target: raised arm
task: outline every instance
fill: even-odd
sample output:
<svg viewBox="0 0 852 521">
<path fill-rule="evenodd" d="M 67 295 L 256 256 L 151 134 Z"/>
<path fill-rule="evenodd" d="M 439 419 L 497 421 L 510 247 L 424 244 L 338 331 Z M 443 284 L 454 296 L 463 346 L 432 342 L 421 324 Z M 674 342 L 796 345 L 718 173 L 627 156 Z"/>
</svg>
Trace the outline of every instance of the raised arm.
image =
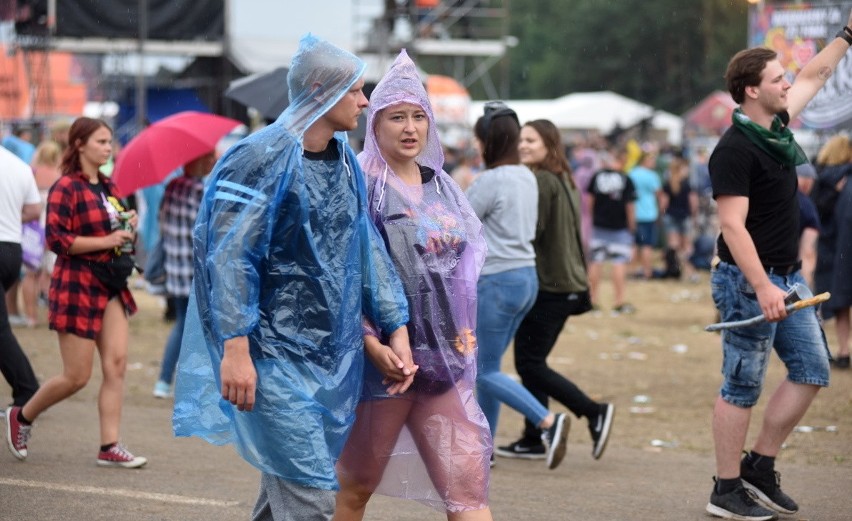
<svg viewBox="0 0 852 521">
<path fill-rule="evenodd" d="M 797 117 L 814 96 L 825 84 L 835 71 L 837 66 L 848 50 L 852 41 L 852 10 L 844 28 L 841 28 L 846 37 L 837 36 L 821 51 L 815 57 L 809 61 L 796 77 L 793 85 L 788 92 L 788 110 L 791 120 Z"/>
</svg>

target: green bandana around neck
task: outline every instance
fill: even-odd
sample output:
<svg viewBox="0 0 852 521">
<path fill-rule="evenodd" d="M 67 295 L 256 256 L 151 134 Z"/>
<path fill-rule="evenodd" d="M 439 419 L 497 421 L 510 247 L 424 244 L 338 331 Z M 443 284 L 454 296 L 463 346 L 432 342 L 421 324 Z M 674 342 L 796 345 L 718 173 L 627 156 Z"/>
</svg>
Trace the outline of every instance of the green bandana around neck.
<svg viewBox="0 0 852 521">
<path fill-rule="evenodd" d="M 807 156 L 795 140 L 793 133 L 782 122 L 781 118 L 776 114 L 773 118 L 770 130 L 754 122 L 737 107 L 734 111 L 732 117 L 733 124 L 743 132 L 749 139 L 753 143 L 783 164 L 790 166 L 795 166 L 809 162 Z"/>
</svg>

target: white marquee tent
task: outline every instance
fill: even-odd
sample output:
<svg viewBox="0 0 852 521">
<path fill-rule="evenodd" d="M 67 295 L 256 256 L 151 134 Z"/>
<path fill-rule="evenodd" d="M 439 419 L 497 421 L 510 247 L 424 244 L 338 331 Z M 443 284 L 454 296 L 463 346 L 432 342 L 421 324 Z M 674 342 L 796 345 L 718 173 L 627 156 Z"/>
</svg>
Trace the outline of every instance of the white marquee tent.
<svg viewBox="0 0 852 521">
<path fill-rule="evenodd" d="M 623 128 L 628 128 L 651 116 L 651 128 L 665 130 L 670 144 L 679 145 L 682 137 L 683 121 L 681 117 L 664 111 L 657 110 L 653 107 L 610 91 L 599 92 L 575 93 L 551 100 L 509 100 L 505 102 L 517 113 L 521 123 L 536 119 L 549 119 L 561 130 L 567 131 L 574 130 L 586 131 L 591 130 L 604 134 L 610 133 L 617 125 Z M 472 126 L 482 113 L 485 101 L 474 101 L 471 105 L 469 120 Z"/>
</svg>

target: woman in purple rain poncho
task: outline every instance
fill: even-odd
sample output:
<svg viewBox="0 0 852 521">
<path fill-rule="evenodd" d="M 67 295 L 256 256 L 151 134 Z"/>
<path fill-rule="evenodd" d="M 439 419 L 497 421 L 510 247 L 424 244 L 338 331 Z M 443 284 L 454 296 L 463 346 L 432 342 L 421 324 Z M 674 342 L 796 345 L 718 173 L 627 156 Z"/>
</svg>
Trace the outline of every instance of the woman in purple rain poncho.
<svg viewBox="0 0 852 521">
<path fill-rule="evenodd" d="M 370 363 L 366 364 L 364 388 L 352 432 L 337 465 L 340 487 L 334 520 L 360 520 L 373 492 L 412 499 L 447 513 L 449 519 L 492 519 L 487 500 L 492 442 L 488 425 L 474 396 L 476 369 L 476 283 L 486 253 L 481 224 L 458 186 L 442 169 L 443 155 L 432 110 L 414 63 L 403 51 L 372 94 L 365 147 L 358 159 L 367 177 L 369 214 L 384 240 L 403 284 L 410 310 L 408 329 L 414 362 L 419 366 L 411 390 L 402 395 L 388 396 L 379 371 Z M 385 332 L 365 320 L 365 347 L 368 352 L 386 349 Z"/>
</svg>

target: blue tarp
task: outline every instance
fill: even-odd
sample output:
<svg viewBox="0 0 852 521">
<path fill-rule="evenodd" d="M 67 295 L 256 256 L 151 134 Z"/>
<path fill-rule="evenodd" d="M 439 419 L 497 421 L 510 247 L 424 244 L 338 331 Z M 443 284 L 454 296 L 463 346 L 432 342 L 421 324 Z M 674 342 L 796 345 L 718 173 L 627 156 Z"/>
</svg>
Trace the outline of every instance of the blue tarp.
<svg viewBox="0 0 852 521">
<path fill-rule="evenodd" d="M 162 88 L 152 87 L 147 89 L 147 121 L 152 123 L 181 111 L 194 111 L 210 113 L 211 111 L 196 94 L 195 90 L 190 88 Z M 130 89 L 123 100 L 119 101 L 119 111 L 116 117 L 116 131 L 118 140 L 124 144 L 138 133 L 134 124 L 136 120 L 135 91 Z M 125 127 L 128 131 L 124 132 Z"/>
</svg>

